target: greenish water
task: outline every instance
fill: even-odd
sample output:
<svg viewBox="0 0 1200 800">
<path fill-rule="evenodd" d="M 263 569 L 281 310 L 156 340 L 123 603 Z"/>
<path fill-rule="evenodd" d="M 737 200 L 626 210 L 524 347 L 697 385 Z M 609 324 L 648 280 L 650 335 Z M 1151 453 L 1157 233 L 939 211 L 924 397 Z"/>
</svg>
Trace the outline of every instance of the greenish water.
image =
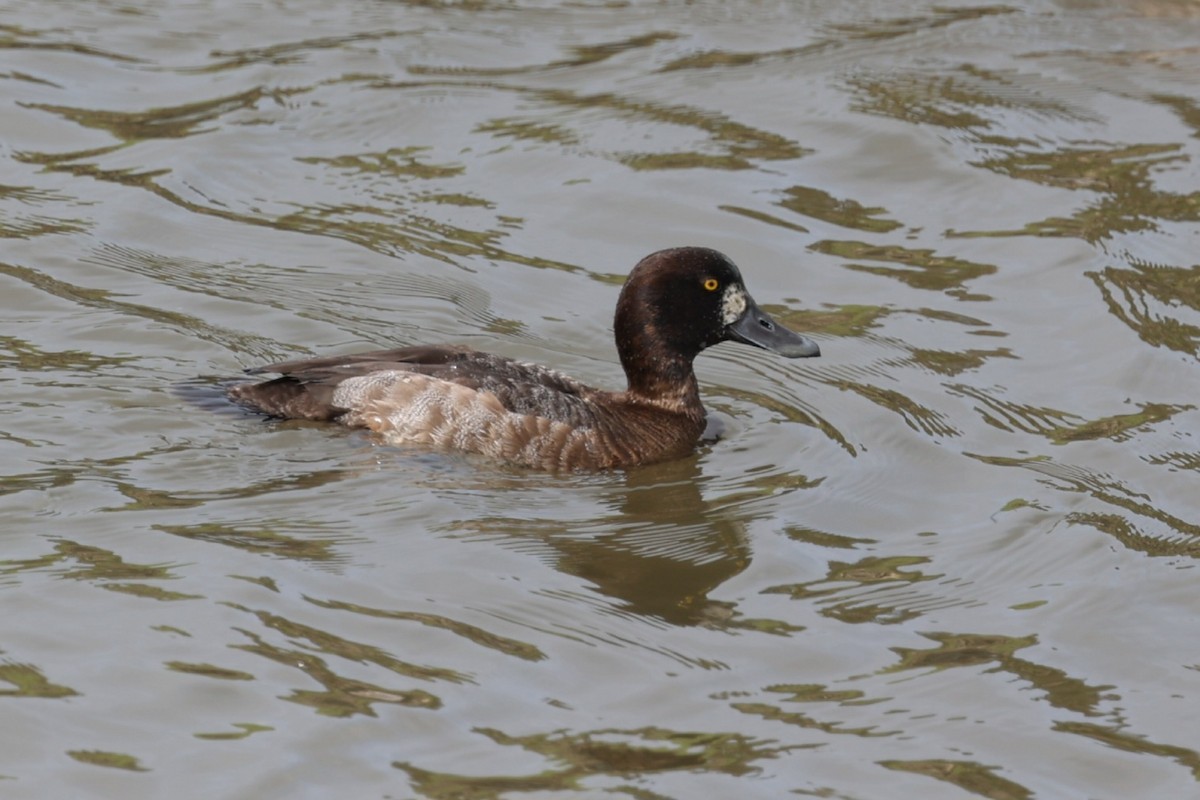
<svg viewBox="0 0 1200 800">
<path fill-rule="evenodd" d="M 1193 569 L 1200 554 L 1200 167 L 1200 6 L 1193 2 L 797 3 L 295 2 L 0 3 L 0 790 L 3 797 L 490 798 L 1176 798 L 1197 794 L 1200 609 Z M 179 385 L 284 358 L 426 342 L 459 342 L 552 365 L 598 386 L 621 384 L 609 327 L 618 285 L 641 255 L 679 243 L 717 247 L 737 261 L 763 308 L 820 341 L 823 358 L 798 362 L 724 345 L 698 359 L 703 396 L 724 434 L 681 461 L 617 474 L 549 476 L 459 457 L 401 451 L 340 427 L 273 422 L 179 396 Z"/>
</svg>

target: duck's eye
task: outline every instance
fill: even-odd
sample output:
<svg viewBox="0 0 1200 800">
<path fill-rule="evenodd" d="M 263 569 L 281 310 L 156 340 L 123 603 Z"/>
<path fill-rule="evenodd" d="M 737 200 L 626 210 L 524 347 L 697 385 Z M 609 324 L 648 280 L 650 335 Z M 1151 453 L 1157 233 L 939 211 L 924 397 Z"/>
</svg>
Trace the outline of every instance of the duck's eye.
<svg viewBox="0 0 1200 800">
<path fill-rule="evenodd" d="M 718 280 L 710 277 L 704 280 L 703 285 L 704 289 L 711 292 L 716 290 L 718 288 L 719 284 Z"/>
</svg>

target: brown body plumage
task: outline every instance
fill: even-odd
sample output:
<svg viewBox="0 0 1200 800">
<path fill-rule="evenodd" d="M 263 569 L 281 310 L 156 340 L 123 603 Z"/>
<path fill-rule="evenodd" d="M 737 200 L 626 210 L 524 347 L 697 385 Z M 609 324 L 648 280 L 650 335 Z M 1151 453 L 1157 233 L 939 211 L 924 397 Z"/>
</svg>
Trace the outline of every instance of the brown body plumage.
<svg viewBox="0 0 1200 800">
<path fill-rule="evenodd" d="M 619 355 L 630 385 L 621 393 L 592 388 L 550 369 L 460 347 L 422 346 L 278 363 L 250 371 L 281 373 L 282 378 L 231 387 L 229 397 L 245 406 L 276 417 L 334 421 L 379 432 L 391 442 L 480 454 L 544 470 L 598 470 L 626 467 L 679 457 L 691 451 L 704 430 L 705 418 L 691 361 L 706 346 L 732 339 L 771 349 L 790 357 L 819 355 L 816 344 L 777 325 L 752 302 L 733 263 L 715 251 L 699 248 L 679 248 L 651 254 L 634 268 L 619 297 L 614 329 Z"/>
</svg>

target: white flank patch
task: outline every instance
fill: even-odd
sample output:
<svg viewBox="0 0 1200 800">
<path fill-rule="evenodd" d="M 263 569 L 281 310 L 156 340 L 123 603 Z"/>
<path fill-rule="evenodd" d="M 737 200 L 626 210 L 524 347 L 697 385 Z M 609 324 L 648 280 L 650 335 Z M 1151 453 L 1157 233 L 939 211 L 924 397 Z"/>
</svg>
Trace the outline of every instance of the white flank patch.
<svg viewBox="0 0 1200 800">
<path fill-rule="evenodd" d="M 741 286 L 734 284 L 727 287 L 724 293 L 722 303 L 722 321 L 724 325 L 730 325 L 737 321 L 744 314 L 747 307 L 746 294 Z"/>
</svg>

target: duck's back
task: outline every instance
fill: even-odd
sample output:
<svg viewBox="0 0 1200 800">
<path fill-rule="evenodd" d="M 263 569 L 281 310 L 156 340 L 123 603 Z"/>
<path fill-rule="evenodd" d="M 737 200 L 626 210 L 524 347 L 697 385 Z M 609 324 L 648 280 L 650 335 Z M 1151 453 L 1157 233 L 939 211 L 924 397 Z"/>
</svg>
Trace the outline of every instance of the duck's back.
<svg viewBox="0 0 1200 800">
<path fill-rule="evenodd" d="M 277 417 L 336 421 L 377 431 L 395 443 L 427 445 L 438 449 L 472 452 L 545 469 L 599 469 L 633 465 L 690 449 L 699 431 L 691 418 L 629 403 L 622 395 L 594 389 L 551 369 L 461 347 L 419 346 L 351 355 L 284 362 L 253 370 L 280 373 L 282 377 L 266 382 L 232 387 L 230 397 L 244 405 Z"/>
</svg>

